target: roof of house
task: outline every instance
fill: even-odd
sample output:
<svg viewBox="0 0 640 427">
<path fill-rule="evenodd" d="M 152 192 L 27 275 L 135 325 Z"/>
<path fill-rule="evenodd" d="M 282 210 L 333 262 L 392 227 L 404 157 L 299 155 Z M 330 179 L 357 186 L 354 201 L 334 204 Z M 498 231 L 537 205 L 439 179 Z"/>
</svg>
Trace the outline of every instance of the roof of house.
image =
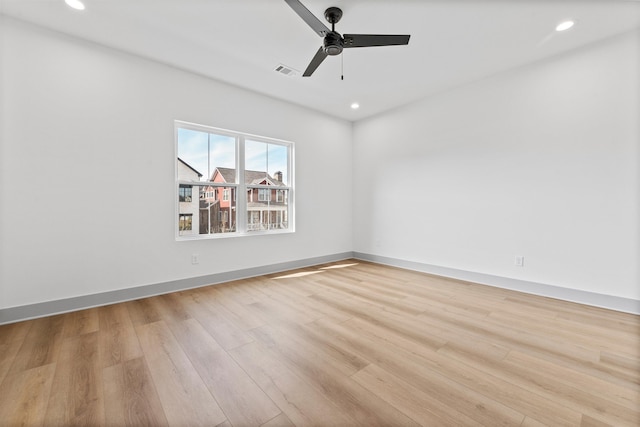
<svg viewBox="0 0 640 427">
<path fill-rule="evenodd" d="M 178 161 L 180 162 L 190 169 L 198 175 L 198 177 L 202 177 L 203 175 L 202 173 L 198 172 L 198 171 L 183 160 L 178 157 Z"/>
<path fill-rule="evenodd" d="M 283 182 L 276 179 L 269 175 L 264 171 L 245 170 L 245 184 L 258 184 L 266 179 L 273 185 L 278 186 L 286 186 Z M 235 182 L 236 170 L 233 168 L 229 168 L 217 167 L 216 170 L 223 178 L 225 182 Z M 215 179 L 214 178 L 216 173 L 215 170 L 211 180 Z"/>
</svg>

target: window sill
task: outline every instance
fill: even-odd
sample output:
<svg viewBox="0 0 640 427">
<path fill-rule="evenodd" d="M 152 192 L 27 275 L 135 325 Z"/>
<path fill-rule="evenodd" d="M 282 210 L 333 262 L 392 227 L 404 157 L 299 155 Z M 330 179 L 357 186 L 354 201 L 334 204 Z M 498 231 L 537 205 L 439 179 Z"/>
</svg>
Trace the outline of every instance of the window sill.
<svg viewBox="0 0 640 427">
<path fill-rule="evenodd" d="M 191 241 L 212 240 L 232 238 L 237 238 L 255 236 L 264 236 L 273 235 L 290 234 L 295 233 L 295 230 L 287 229 L 277 230 L 254 231 L 242 233 L 222 233 L 205 235 L 181 236 L 176 236 L 176 241 Z"/>
</svg>

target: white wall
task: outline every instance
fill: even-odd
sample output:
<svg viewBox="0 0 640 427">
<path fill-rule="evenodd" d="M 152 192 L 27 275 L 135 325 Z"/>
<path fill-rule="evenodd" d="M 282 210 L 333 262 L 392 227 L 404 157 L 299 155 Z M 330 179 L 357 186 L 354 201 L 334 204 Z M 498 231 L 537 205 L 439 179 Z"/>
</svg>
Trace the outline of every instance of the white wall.
<svg viewBox="0 0 640 427">
<path fill-rule="evenodd" d="M 637 31 L 440 94 L 386 114 L 354 124 L 354 248 L 356 252 L 639 300 L 640 141 L 639 120 L 640 35 Z M 525 267 L 514 267 L 514 255 L 525 255 Z"/>
<path fill-rule="evenodd" d="M 2 127 L 0 135 L 0 308 L 11 307 L 253 267 L 352 251 L 350 186 L 329 187 L 323 177 L 330 173 L 332 183 L 351 183 L 351 124 L 295 106 L 146 60 L 0 16 L 1 68 L 0 80 Z M 296 233 L 189 242 L 175 242 L 174 135 L 173 123 L 177 119 L 296 142 Z M 199 253 L 200 265 L 191 265 L 191 253 Z"/>
<path fill-rule="evenodd" d="M 640 300 L 640 235 L 638 221 L 640 216 L 639 37 L 635 32 L 454 90 L 355 125 L 172 68 L 0 16 L 0 309 L 356 250 L 365 253 Z M 296 142 L 296 233 L 292 234 L 176 243 L 174 235 L 174 118 Z M 513 267 L 513 255 L 525 255 L 525 268 Z M 191 253 L 199 253 L 200 265 L 191 265 Z M 339 187 L 325 186 L 327 173 Z"/>
</svg>

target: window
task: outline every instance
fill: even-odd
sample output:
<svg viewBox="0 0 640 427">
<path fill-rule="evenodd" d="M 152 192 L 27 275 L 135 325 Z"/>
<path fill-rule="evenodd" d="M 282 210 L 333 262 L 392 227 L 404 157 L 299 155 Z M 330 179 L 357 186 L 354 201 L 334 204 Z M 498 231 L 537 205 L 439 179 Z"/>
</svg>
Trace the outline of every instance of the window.
<svg viewBox="0 0 640 427">
<path fill-rule="evenodd" d="M 245 180 L 248 196 L 247 211 L 249 215 L 248 230 L 253 231 L 287 230 L 291 227 L 292 207 L 285 195 L 292 191 L 291 180 L 291 146 L 258 139 L 254 137 L 245 139 Z M 278 193 L 282 193 L 282 201 L 278 200 Z"/>
<path fill-rule="evenodd" d="M 201 195 L 201 199 L 207 200 L 208 199 L 214 199 L 215 197 L 215 192 L 213 188 L 207 187 L 207 189 L 202 192 Z"/>
<path fill-rule="evenodd" d="M 180 214 L 179 219 L 179 230 L 183 235 L 184 233 L 182 232 L 192 231 L 192 214 Z"/>
<path fill-rule="evenodd" d="M 179 201 L 182 202 L 191 202 L 192 200 L 192 186 L 180 185 L 179 188 Z"/>
<path fill-rule="evenodd" d="M 176 153 L 176 190 L 178 194 L 176 235 L 179 240 L 280 232 L 293 232 L 293 143 L 264 137 L 250 136 L 245 134 L 182 122 L 175 122 Z"/>
<path fill-rule="evenodd" d="M 258 201 L 262 202 L 269 201 L 270 201 L 270 191 L 272 190 L 266 189 L 258 189 Z"/>
</svg>

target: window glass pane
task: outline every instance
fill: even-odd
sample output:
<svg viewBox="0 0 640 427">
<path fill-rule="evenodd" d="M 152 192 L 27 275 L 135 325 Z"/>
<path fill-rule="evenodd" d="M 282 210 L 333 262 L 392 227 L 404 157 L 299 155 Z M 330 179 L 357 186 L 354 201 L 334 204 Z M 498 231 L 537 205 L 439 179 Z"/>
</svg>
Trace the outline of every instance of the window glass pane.
<svg viewBox="0 0 640 427">
<path fill-rule="evenodd" d="M 282 183 L 288 186 L 288 147 L 283 145 L 266 143 L 257 141 L 247 140 L 245 144 L 245 181 L 247 185 L 256 184 L 269 185 L 272 183 Z M 271 183 L 265 181 L 265 177 L 269 179 Z"/>
<path fill-rule="evenodd" d="M 235 193 L 236 187 L 215 187 L 208 185 L 196 185 L 192 186 L 180 185 L 178 192 L 179 207 L 178 228 L 180 236 L 193 236 L 211 234 L 235 232 L 237 214 Z M 229 198 L 225 201 L 225 193 Z"/>
<path fill-rule="evenodd" d="M 181 235 L 186 235 L 191 234 L 192 230 L 192 214 L 181 214 L 179 217 L 179 230 Z"/>
<path fill-rule="evenodd" d="M 268 165 L 267 170 L 269 175 L 279 181 L 289 186 L 288 179 L 288 147 L 282 145 L 272 144 L 268 144 Z"/>
<path fill-rule="evenodd" d="M 180 185 L 179 190 L 179 202 L 191 202 L 192 200 L 192 186 L 184 185 Z"/>
<path fill-rule="evenodd" d="M 179 167 L 178 172 L 178 179 L 184 181 L 204 181 L 213 180 L 214 174 L 218 170 L 222 182 L 235 183 L 236 141 L 234 137 L 182 128 L 178 128 L 178 137 L 177 146 Z"/>
<path fill-rule="evenodd" d="M 178 192 L 179 209 L 178 222 L 179 236 L 189 236 L 198 234 L 197 219 L 198 221 L 198 208 L 199 202 L 197 197 L 193 197 L 194 192 L 197 194 L 199 186 L 192 186 L 180 185 Z"/>
<path fill-rule="evenodd" d="M 228 233 L 236 231 L 237 206 L 236 205 L 235 187 L 215 187 L 204 185 L 200 187 L 199 212 L 199 234 L 203 235 L 207 234 Z"/>
<path fill-rule="evenodd" d="M 245 145 L 245 184 L 266 184 L 265 180 L 267 172 L 267 144 L 261 142 L 246 140 Z"/>
<path fill-rule="evenodd" d="M 270 230 L 283 230 L 288 228 L 288 190 L 284 189 L 271 189 L 249 188 L 247 198 L 247 232 Z"/>
<path fill-rule="evenodd" d="M 234 137 L 214 134 L 210 134 L 210 174 L 208 179 L 215 182 L 236 183 L 236 141 Z"/>
<path fill-rule="evenodd" d="M 208 134 L 204 132 L 195 131 L 187 129 L 179 128 L 178 133 L 177 149 L 178 153 L 178 180 L 185 181 L 198 181 L 205 179 L 209 172 L 208 159 Z"/>
</svg>

